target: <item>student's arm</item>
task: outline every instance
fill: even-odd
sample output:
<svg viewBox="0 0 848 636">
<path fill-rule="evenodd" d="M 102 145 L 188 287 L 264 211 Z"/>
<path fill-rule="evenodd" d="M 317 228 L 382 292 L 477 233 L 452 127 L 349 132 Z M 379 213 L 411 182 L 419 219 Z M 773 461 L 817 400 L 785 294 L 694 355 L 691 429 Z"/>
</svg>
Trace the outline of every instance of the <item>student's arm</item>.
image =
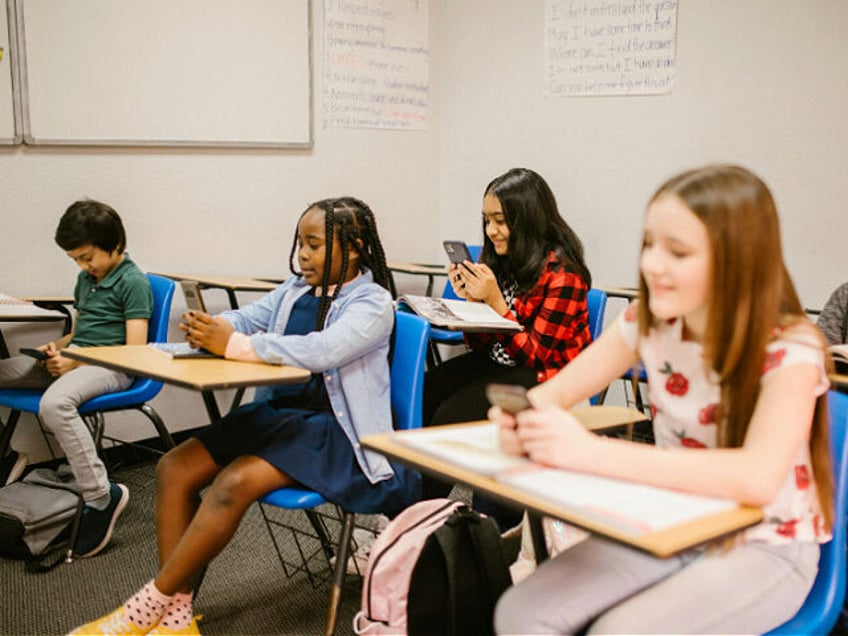
<svg viewBox="0 0 848 636">
<path fill-rule="evenodd" d="M 516 436 L 523 449 L 535 462 L 711 496 L 730 498 L 743 504 L 767 505 L 776 495 L 799 448 L 808 439 L 816 400 L 815 393 L 821 381 L 821 369 L 811 364 L 795 364 L 771 372 L 764 380 L 743 447 L 731 449 L 682 449 L 662 448 L 599 436 L 586 431 L 572 415 L 555 405 L 519 413 Z"/>
<path fill-rule="evenodd" d="M 834 291 L 825 305 L 817 321 L 818 325 L 829 344 L 836 345 L 848 342 L 848 282 Z"/>
<path fill-rule="evenodd" d="M 586 297 L 588 290 L 583 281 L 577 274 L 560 269 L 556 271 L 546 271 L 538 284 L 543 291 L 541 305 L 535 313 L 533 323 L 522 332 L 497 337 L 518 366 L 533 368 L 541 364 L 548 368 L 565 367 L 583 344 L 574 342 L 578 318 L 586 307 Z M 517 321 L 517 318 L 511 311 L 504 316 Z"/>
<path fill-rule="evenodd" d="M 126 322 L 125 334 L 126 345 L 133 345 L 146 344 L 148 340 L 148 332 L 149 320 L 145 319 L 128 319 Z"/>
</svg>

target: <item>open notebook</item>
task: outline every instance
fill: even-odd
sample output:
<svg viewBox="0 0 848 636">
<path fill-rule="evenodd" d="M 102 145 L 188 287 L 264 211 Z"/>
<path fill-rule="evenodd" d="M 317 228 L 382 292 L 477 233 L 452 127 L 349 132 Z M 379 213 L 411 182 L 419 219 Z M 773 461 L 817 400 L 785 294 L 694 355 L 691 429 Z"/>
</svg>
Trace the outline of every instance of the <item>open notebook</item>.
<svg viewBox="0 0 848 636">
<path fill-rule="evenodd" d="M 430 322 L 433 326 L 456 331 L 481 332 L 518 332 L 523 330 L 523 326 L 516 322 L 504 318 L 485 303 L 405 294 L 398 297 L 398 303 L 404 304 L 416 313 Z"/>
<path fill-rule="evenodd" d="M 566 513 L 563 518 L 594 531 L 616 538 L 635 539 L 661 533 L 726 514 L 730 516 L 742 507 L 733 500 L 707 497 L 579 472 L 545 467 L 522 458 L 500 452 L 496 423 L 483 422 L 473 424 L 444 426 L 412 431 L 403 431 L 392 434 L 392 441 L 509 486 Z M 734 520 L 725 528 L 716 526 L 715 536 L 757 522 L 761 517 L 759 510 L 746 508 L 744 519 Z"/>
</svg>

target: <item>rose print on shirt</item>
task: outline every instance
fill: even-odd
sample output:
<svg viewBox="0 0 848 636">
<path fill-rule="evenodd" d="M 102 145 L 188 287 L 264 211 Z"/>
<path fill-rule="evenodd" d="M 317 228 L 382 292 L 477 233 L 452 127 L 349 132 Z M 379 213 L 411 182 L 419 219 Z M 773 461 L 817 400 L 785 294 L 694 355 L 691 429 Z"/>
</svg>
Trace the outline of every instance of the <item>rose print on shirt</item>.
<svg viewBox="0 0 848 636">
<path fill-rule="evenodd" d="M 688 448 L 699 449 L 704 449 L 708 447 L 699 440 L 686 436 L 684 431 L 675 431 L 674 433 L 676 437 L 680 440 L 681 446 Z"/>
<path fill-rule="evenodd" d="M 806 490 L 810 484 L 810 478 L 808 469 L 806 465 L 796 465 L 794 468 L 796 486 L 798 490 Z"/>
<path fill-rule="evenodd" d="M 779 366 L 786 354 L 786 348 L 782 348 L 774 351 L 767 351 L 764 360 L 761 371 L 762 376 L 771 370 Z"/>
<path fill-rule="evenodd" d="M 718 407 L 718 403 L 712 403 L 700 409 L 698 415 L 699 424 L 706 425 L 715 424 Z"/>
<path fill-rule="evenodd" d="M 665 384 L 665 390 L 670 394 L 679 397 L 685 396 L 688 391 L 689 385 L 688 379 L 682 374 L 678 372 L 674 372 L 669 362 L 666 361 L 660 372 L 669 376 Z"/>
<path fill-rule="evenodd" d="M 772 521 L 779 524 L 776 529 L 777 534 L 789 538 L 795 538 L 796 534 L 796 527 L 800 519 L 791 519 L 787 521 L 782 521 L 778 519 Z"/>
</svg>

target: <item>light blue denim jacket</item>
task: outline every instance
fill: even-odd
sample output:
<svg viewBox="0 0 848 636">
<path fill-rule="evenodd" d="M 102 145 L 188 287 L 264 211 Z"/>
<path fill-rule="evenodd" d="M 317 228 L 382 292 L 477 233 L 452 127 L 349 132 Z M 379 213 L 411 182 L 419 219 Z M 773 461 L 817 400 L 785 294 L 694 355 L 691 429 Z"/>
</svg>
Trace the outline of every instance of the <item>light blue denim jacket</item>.
<svg viewBox="0 0 848 636">
<path fill-rule="evenodd" d="M 251 336 L 251 343 L 258 356 L 268 363 L 292 365 L 322 373 L 328 396 L 336 418 L 351 444 L 361 468 L 372 484 L 391 477 L 393 472 L 385 456 L 360 448 L 359 436 L 392 431 L 388 354 L 394 319 L 393 305 L 389 292 L 374 282 L 370 271 L 365 270 L 359 278 L 344 285 L 330 307 L 323 330 L 303 335 L 282 335 L 296 300 L 312 288 L 299 276 L 292 276 L 277 288 L 257 301 L 242 308 L 219 314 L 234 326 L 237 331 Z M 256 392 L 257 401 L 270 398 L 271 388 L 265 387 Z"/>
</svg>

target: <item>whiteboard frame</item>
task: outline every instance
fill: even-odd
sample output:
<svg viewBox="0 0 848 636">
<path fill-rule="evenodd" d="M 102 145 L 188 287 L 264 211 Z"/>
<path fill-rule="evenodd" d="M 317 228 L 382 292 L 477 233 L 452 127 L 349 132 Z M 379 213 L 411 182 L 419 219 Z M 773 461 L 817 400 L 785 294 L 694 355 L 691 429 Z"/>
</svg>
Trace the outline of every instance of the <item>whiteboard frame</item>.
<svg viewBox="0 0 848 636">
<path fill-rule="evenodd" d="M 20 47 L 18 45 L 18 33 L 16 15 L 16 0 L 6 0 L 5 7 L 7 22 L 8 40 L 8 58 L 10 63 L 12 108 L 13 118 L 13 136 L 0 138 L 0 145 L 20 145 L 23 141 L 22 115 L 19 64 Z"/>
<path fill-rule="evenodd" d="M 32 135 L 29 109 L 25 30 L 23 0 L 7 0 L 7 4 L 14 4 L 16 46 L 19 53 L 17 68 L 19 92 L 12 91 L 19 96 L 15 104 L 16 132 L 19 139 L 18 143 L 29 145 L 90 147 L 94 146 L 117 147 L 185 147 L 208 148 L 262 148 L 285 149 L 311 149 L 314 144 L 314 65 L 313 42 L 313 11 L 312 0 L 305 0 L 307 5 L 308 87 L 308 141 L 302 142 L 213 141 L 181 140 L 100 139 L 96 140 L 36 138 Z"/>
</svg>

